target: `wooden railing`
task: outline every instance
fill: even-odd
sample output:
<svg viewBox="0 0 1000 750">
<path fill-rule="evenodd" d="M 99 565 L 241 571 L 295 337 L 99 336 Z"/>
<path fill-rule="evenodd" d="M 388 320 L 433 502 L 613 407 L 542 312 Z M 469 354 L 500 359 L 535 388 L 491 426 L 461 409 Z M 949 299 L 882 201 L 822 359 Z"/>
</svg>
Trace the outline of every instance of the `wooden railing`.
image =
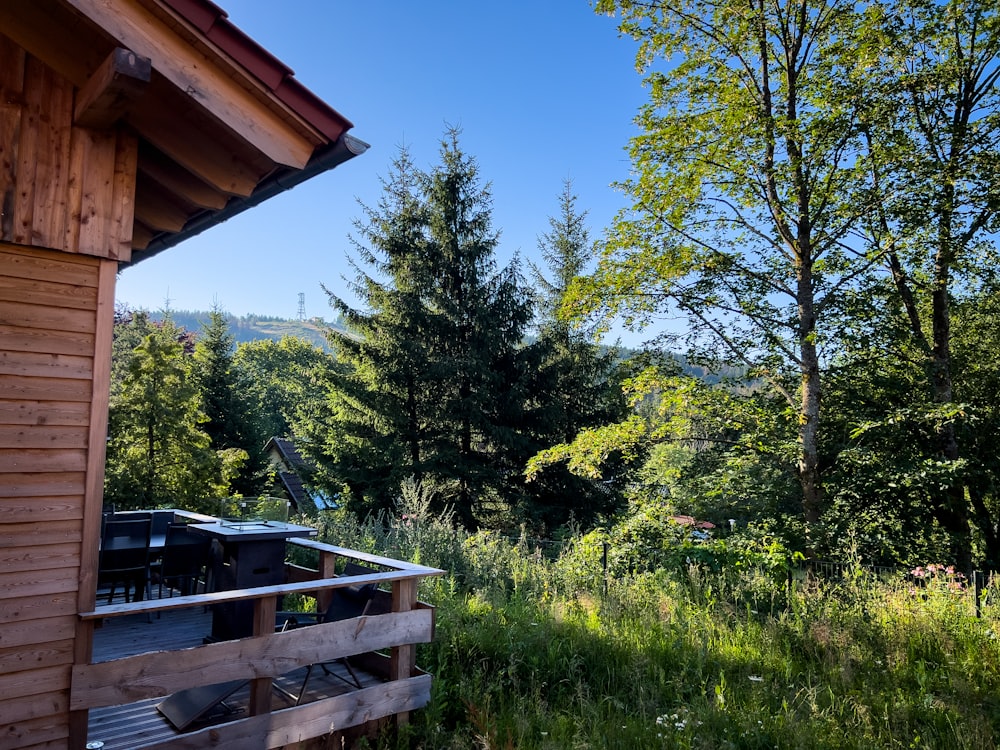
<svg viewBox="0 0 1000 750">
<path fill-rule="evenodd" d="M 286 564 L 287 583 L 256 588 L 225 591 L 97 607 L 79 615 L 91 644 L 95 623 L 112 618 L 242 601 L 253 601 L 253 637 L 217 642 L 175 651 L 155 651 L 103 662 L 92 662 L 92 650 L 73 669 L 70 705 L 78 719 L 91 709 L 166 696 L 183 689 L 237 680 L 250 681 L 249 717 L 178 736 L 157 748 L 246 747 L 249 737 L 256 748 L 278 748 L 394 714 L 400 723 L 407 722 L 409 711 L 426 705 L 430 698 L 430 676 L 419 671 L 415 664 L 415 644 L 433 640 L 434 609 L 417 601 L 417 585 L 421 578 L 441 575 L 444 571 L 329 545 L 311 540 L 291 540 L 287 542 L 318 552 L 317 570 Z M 356 663 L 367 671 L 382 675 L 386 682 L 349 693 L 271 712 L 272 679 L 310 664 L 329 662 L 348 656 L 357 657 Z M 358 618 L 275 633 L 278 597 L 293 594 L 314 595 L 322 612 L 335 588 L 367 584 L 388 585 L 392 591 L 380 590 L 373 613 Z M 389 571 L 335 578 L 336 559 L 348 558 Z M 375 652 L 389 650 L 388 658 Z"/>
</svg>

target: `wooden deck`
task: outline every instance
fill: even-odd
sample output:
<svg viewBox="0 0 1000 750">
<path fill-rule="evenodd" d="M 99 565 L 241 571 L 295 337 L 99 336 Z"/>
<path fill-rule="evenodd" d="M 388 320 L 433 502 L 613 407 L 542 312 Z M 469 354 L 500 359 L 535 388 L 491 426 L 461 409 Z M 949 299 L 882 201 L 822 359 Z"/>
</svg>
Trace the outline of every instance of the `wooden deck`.
<svg viewBox="0 0 1000 750">
<path fill-rule="evenodd" d="M 94 632 L 94 663 L 145 653 L 151 650 L 177 650 L 201 645 L 211 626 L 211 613 L 203 610 L 181 610 L 162 613 L 162 617 L 138 615 L 108 621 Z M 133 750 L 173 739 L 181 734 L 156 708 L 163 698 L 156 698 L 130 704 L 93 709 L 90 713 L 88 740 L 104 741 L 104 750 Z M 319 668 L 312 670 L 302 704 L 347 693 L 358 688 L 350 683 L 351 676 L 343 662 L 328 664 L 329 675 Z M 187 733 L 248 716 L 250 689 L 248 684 L 233 694 L 201 720 L 186 728 Z M 301 668 L 274 679 L 273 711 L 290 707 L 294 704 L 285 692 L 298 694 L 306 675 L 306 668 Z M 382 678 L 365 671 L 359 663 L 352 663 L 352 669 L 362 687 L 369 687 L 385 682 Z"/>
<path fill-rule="evenodd" d="M 318 571 L 289 566 L 287 584 L 125 603 L 118 597 L 110 604 L 99 594 L 97 609 L 79 616 L 93 628 L 91 656 L 87 663 L 74 666 L 71 708 L 80 712 L 89 741 L 101 741 L 105 750 L 192 750 L 208 746 L 231 750 L 298 747 L 301 741 L 377 725 L 393 716 L 404 723 L 409 712 L 429 702 L 431 677 L 415 666 L 413 644 L 433 639 L 433 609 L 415 599 L 417 578 L 442 572 L 305 540 L 300 543 L 320 553 L 319 569 L 332 571 L 334 555 L 381 566 L 384 571 L 349 577 L 325 577 Z M 275 604 L 284 595 L 324 593 L 356 582 L 382 585 L 362 616 L 275 633 Z M 236 640 L 213 640 L 212 606 L 234 601 L 254 601 L 254 635 Z M 158 708 L 167 698 L 175 708 L 179 698 L 212 691 L 218 683 L 230 683 L 230 692 L 205 702 L 185 704 L 185 718 L 198 713 L 198 707 L 212 708 L 179 730 Z M 307 688 L 297 704 L 295 699 L 309 674 Z"/>
</svg>

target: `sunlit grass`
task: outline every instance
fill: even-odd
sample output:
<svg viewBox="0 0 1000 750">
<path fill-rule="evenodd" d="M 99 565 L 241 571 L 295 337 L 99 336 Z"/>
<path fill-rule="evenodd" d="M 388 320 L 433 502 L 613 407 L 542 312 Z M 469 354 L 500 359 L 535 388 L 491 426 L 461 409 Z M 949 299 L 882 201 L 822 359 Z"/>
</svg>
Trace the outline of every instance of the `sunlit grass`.
<svg viewBox="0 0 1000 750">
<path fill-rule="evenodd" d="M 468 536 L 426 520 L 422 531 L 408 530 L 423 562 L 450 570 L 453 575 L 425 582 L 420 596 L 438 606 L 435 642 L 418 647 L 418 662 L 435 676 L 432 701 L 402 733 L 383 738 L 380 747 L 437 748 L 903 748 L 995 748 L 1000 726 L 1000 610 L 987 602 L 982 618 L 976 618 L 971 593 L 937 580 L 917 588 L 902 576 L 883 580 L 858 569 L 835 582 L 763 576 L 749 567 L 736 574 L 706 572 L 699 568 L 617 575 L 605 582 L 578 547 L 549 562 L 526 546 L 486 534 Z M 387 527 L 366 532 L 373 549 L 389 540 L 402 545 L 397 532 Z"/>
</svg>

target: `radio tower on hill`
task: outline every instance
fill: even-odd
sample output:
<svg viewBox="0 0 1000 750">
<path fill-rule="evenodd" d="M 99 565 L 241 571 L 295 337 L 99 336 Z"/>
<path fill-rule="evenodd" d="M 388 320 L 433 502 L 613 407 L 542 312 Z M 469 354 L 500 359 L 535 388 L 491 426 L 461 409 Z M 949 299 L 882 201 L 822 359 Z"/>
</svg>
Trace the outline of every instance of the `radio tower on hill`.
<svg viewBox="0 0 1000 750">
<path fill-rule="evenodd" d="M 301 291 L 298 295 L 298 312 L 297 316 L 299 321 L 305 321 L 306 317 L 305 312 L 305 295 Z"/>
</svg>

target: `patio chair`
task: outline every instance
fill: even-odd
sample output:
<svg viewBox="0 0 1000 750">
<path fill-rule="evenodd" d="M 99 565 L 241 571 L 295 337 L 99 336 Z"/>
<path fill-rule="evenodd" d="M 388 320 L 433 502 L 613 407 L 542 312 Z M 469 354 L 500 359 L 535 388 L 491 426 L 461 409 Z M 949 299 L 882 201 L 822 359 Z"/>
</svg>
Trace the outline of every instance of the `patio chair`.
<svg viewBox="0 0 1000 750">
<path fill-rule="evenodd" d="M 163 590 L 165 584 L 171 598 L 175 589 L 182 595 L 197 593 L 199 582 L 205 580 L 209 563 L 210 538 L 193 532 L 183 523 L 169 525 L 166 531 L 166 536 L 161 558 L 158 568 L 158 598 L 163 598 Z"/>
<path fill-rule="evenodd" d="M 115 520 L 112 516 L 104 523 L 99 560 L 98 583 L 110 583 L 108 603 L 112 603 L 117 583 L 123 582 L 125 602 L 130 602 L 129 594 L 130 584 L 135 585 L 136 601 L 141 600 L 148 585 L 149 559 L 150 519 Z"/>
<path fill-rule="evenodd" d="M 343 587 L 329 591 L 332 597 L 329 605 L 323 613 L 279 612 L 277 630 L 282 631 L 329 622 L 340 621 L 362 616 L 368 614 L 378 588 L 374 582 L 361 585 Z M 319 667 L 328 676 L 332 676 L 360 689 L 362 685 L 347 656 L 330 661 L 311 664 L 307 667 L 304 679 L 297 695 L 293 694 L 275 684 L 275 688 L 293 700 L 295 705 L 299 705 L 315 668 Z M 342 576 L 353 576 L 377 573 L 377 570 L 353 563 L 348 563 Z M 327 666 L 336 663 L 343 664 L 350 676 L 350 681 Z"/>
</svg>

